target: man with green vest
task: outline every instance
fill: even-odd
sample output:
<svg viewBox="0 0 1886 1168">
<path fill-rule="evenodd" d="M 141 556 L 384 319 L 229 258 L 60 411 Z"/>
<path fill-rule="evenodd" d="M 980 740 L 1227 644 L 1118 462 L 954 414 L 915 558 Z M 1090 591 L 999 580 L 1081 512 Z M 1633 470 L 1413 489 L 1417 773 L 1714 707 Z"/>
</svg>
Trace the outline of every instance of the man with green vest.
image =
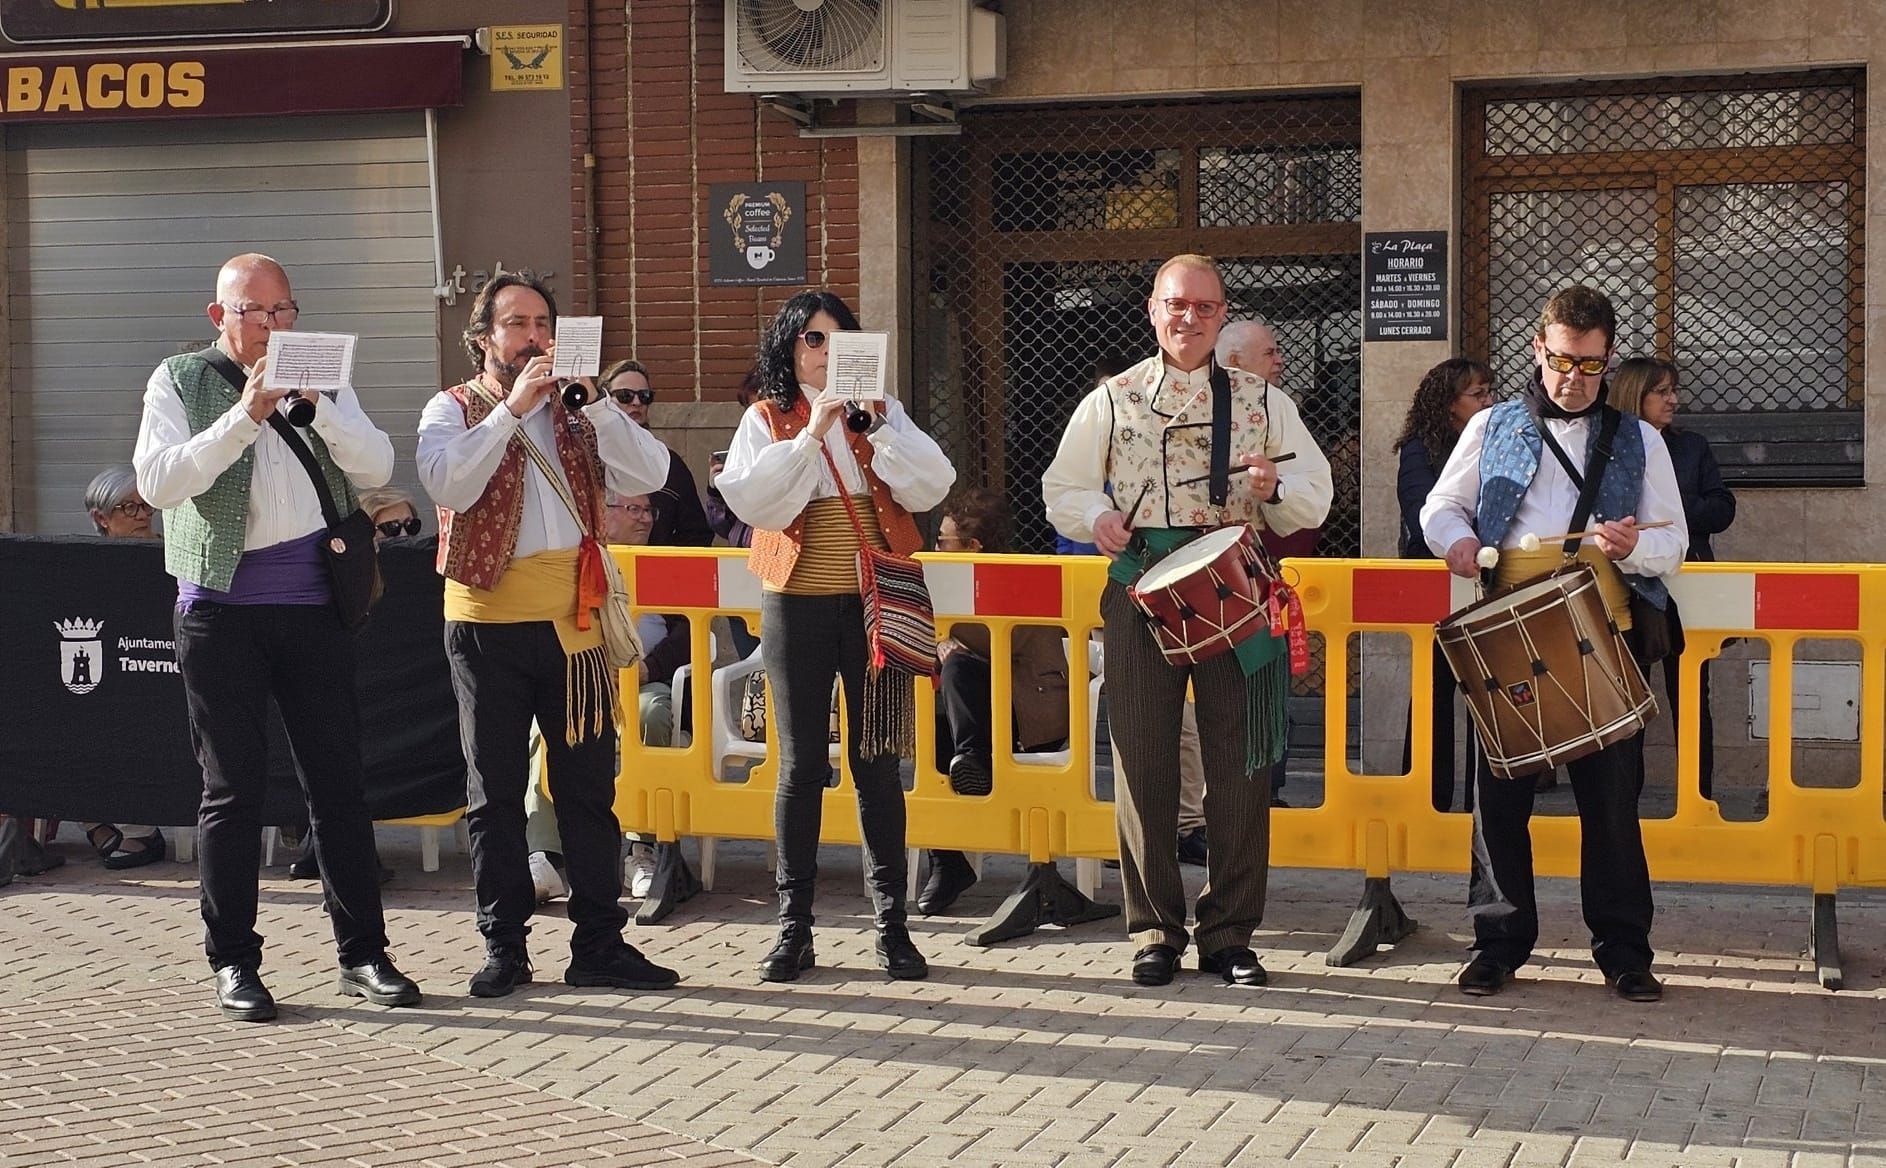
<svg viewBox="0 0 1886 1168">
<path fill-rule="evenodd" d="M 387 1006 L 416 1005 L 421 993 L 387 958 L 375 843 L 364 796 L 353 642 L 337 616 L 321 546 L 327 529 L 313 477 L 269 419 L 287 394 L 263 383 L 270 331 L 292 328 L 299 314 L 285 270 L 269 256 L 245 253 L 223 265 L 208 315 L 218 330 L 215 346 L 164 360 L 148 379 L 134 461 L 142 497 L 165 512 L 166 567 L 179 581 L 174 633 L 192 733 L 205 781 L 199 816 L 202 915 L 221 1011 L 232 1020 L 265 1021 L 276 1017 L 275 1003 L 258 975 L 263 940 L 256 932 L 262 806 L 267 784 L 266 707 L 271 694 L 279 706 L 308 806 L 312 843 L 320 862 L 340 960 L 339 991 Z M 315 393 L 312 422 L 291 430 L 310 451 L 341 514 L 354 510 L 357 490 L 385 485 L 395 456 L 390 441 L 363 413 L 351 386 L 330 397 Z"/>
</svg>

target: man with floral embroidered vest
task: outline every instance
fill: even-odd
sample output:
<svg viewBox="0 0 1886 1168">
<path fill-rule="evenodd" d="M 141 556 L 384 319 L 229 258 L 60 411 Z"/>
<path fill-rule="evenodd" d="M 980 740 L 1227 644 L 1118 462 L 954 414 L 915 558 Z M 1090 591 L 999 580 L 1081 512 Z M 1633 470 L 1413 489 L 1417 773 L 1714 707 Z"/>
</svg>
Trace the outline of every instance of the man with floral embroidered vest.
<svg viewBox="0 0 1886 1168">
<path fill-rule="evenodd" d="M 1212 352 L 1227 311 L 1226 288 L 1215 263 L 1203 255 L 1178 255 L 1157 272 L 1147 308 L 1161 351 L 1100 384 L 1077 406 L 1042 485 L 1049 520 L 1069 540 L 1091 540 L 1113 560 L 1101 605 L 1106 641 L 1105 673 L 1113 737 L 1123 768 L 1117 798 L 1127 930 L 1137 945 L 1131 977 L 1142 986 L 1170 983 L 1187 943 L 1186 907 L 1177 849 L 1181 715 L 1189 682 L 1195 693 L 1204 755 L 1207 880 L 1195 910 L 1199 967 L 1237 985 L 1264 985 L 1267 974 L 1249 942 L 1262 917 L 1267 886 L 1270 806 L 1269 769 L 1283 749 L 1288 674 L 1280 639 L 1259 633 L 1231 652 L 1191 666 L 1168 664 L 1127 590 L 1140 571 L 1202 532 L 1230 522 L 1284 534 L 1323 523 L 1331 497 L 1330 469 L 1287 394 L 1272 393 L 1262 377 L 1217 365 Z"/>
<path fill-rule="evenodd" d="M 229 1019 L 264 1022 L 276 1016 L 275 1003 L 258 975 L 263 940 L 255 931 L 263 804 L 267 784 L 266 707 L 272 694 L 280 710 L 308 806 L 312 845 L 320 858 L 341 969 L 340 992 L 390 1006 L 417 1004 L 421 993 L 387 958 L 376 850 L 364 795 L 353 641 L 337 616 L 321 546 L 327 528 L 315 482 L 290 443 L 306 444 L 341 515 L 355 509 L 358 490 L 385 485 L 395 456 L 389 438 L 364 415 L 352 387 L 313 396 L 314 416 L 304 428 L 269 422 L 286 393 L 264 386 L 270 331 L 293 328 L 299 313 L 285 272 L 273 258 L 247 253 L 224 264 L 208 314 L 220 334 L 213 348 L 166 359 L 148 379 L 134 460 L 140 494 L 165 513 L 166 567 L 177 578 L 176 647 L 204 789 L 199 815 L 201 896 L 208 959 L 216 971 L 218 1004 Z"/>
<path fill-rule="evenodd" d="M 613 810 L 618 676 L 606 659 L 598 609 L 607 594 L 601 562 L 605 491 L 637 496 L 660 488 L 669 470 L 669 450 L 605 395 L 576 410 L 567 409 L 552 371 L 556 309 L 549 286 L 527 271 L 497 275 L 475 298 L 463 342 L 477 375 L 434 396 L 422 412 L 417 453 L 421 482 L 439 508 L 438 570 L 445 576 L 446 649 L 460 706 L 461 739 L 468 766 L 468 822 L 485 964 L 469 985 L 473 996 L 502 997 L 533 978 L 525 940 L 537 898 L 528 860 L 524 809 L 532 719 L 544 730 L 550 791 L 564 850 L 574 934 L 564 981 L 571 985 L 666 990 L 679 976 L 650 962 L 623 938 L 619 824 Z"/>
<path fill-rule="evenodd" d="M 1592 528 L 1593 538 L 1578 542 L 1577 556 L 1593 565 L 1612 619 L 1642 663 L 1647 626 L 1660 622 L 1669 597 L 1665 579 L 1679 570 L 1689 544 L 1685 515 L 1669 453 L 1654 427 L 1609 405 L 1603 376 L 1614 352 L 1617 319 L 1611 303 L 1597 290 L 1577 284 L 1555 294 L 1543 309 L 1533 343 L 1532 383 L 1520 398 L 1478 412 L 1468 421 L 1420 515 L 1425 540 L 1457 576 L 1478 577 L 1481 547 L 1499 548 L 1491 583 L 1504 587 L 1557 568 L 1569 552 L 1558 544 L 1526 552 L 1526 538 Z M 1581 897 L 1596 961 L 1612 989 L 1628 1001 L 1650 1002 L 1662 997 L 1648 937 L 1654 909 L 1637 808 L 1643 784 L 1642 732 L 1567 765 L 1579 812 L 1581 835 Z M 1475 935 L 1471 960 L 1457 979 L 1462 992 L 1476 997 L 1497 994 L 1531 955 L 1538 933 L 1529 824 L 1535 784 L 1495 777 L 1483 757 L 1477 764 L 1469 903 Z"/>
</svg>

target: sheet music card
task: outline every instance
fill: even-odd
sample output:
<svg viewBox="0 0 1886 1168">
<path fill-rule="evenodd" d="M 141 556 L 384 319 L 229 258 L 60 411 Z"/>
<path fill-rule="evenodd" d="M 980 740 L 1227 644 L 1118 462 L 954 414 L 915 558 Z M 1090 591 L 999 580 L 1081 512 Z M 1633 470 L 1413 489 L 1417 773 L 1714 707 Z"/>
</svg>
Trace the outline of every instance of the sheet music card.
<svg viewBox="0 0 1886 1168">
<path fill-rule="evenodd" d="M 828 337 L 827 391 L 837 396 L 854 401 L 885 401 L 886 360 L 888 349 L 888 334 L 880 332 L 834 331 Z"/>
<path fill-rule="evenodd" d="M 556 323 L 553 375 L 561 379 L 592 378 L 599 376 L 602 345 L 603 318 L 599 316 L 560 316 Z"/>
<path fill-rule="evenodd" d="M 350 334 L 287 330 L 273 330 L 268 343 L 265 382 L 266 388 L 333 393 L 351 384 L 357 336 Z"/>
</svg>

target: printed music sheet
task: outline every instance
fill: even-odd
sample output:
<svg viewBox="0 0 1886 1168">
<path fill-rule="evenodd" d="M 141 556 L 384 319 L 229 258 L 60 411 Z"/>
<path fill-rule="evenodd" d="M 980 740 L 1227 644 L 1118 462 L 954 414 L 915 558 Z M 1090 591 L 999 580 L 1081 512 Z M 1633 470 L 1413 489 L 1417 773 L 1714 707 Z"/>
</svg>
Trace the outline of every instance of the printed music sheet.
<svg viewBox="0 0 1886 1168">
<path fill-rule="evenodd" d="M 828 339 L 827 391 L 840 397 L 855 401 L 881 401 L 885 399 L 886 360 L 888 349 L 888 334 L 880 332 L 834 331 Z"/>
<path fill-rule="evenodd" d="M 288 330 L 273 330 L 267 344 L 266 388 L 333 393 L 351 384 L 357 338 L 354 334 Z"/>
</svg>

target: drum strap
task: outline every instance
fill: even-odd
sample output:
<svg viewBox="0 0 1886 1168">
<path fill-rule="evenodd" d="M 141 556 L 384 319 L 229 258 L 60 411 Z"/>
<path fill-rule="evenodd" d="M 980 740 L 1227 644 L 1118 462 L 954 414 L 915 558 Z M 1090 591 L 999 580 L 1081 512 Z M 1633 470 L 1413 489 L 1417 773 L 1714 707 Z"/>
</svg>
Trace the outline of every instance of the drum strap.
<svg viewBox="0 0 1886 1168">
<path fill-rule="evenodd" d="M 1569 530 L 1583 532 L 1595 505 L 1597 492 L 1605 471 L 1611 460 L 1613 443 L 1621 416 L 1619 411 L 1607 405 L 1601 408 L 1597 432 L 1588 452 L 1586 470 L 1581 474 L 1543 419 L 1535 418 L 1535 423 L 1545 444 L 1551 451 L 1580 493 Z M 1573 538 L 1566 541 L 1563 549 L 1566 556 L 1577 556 L 1582 539 Z"/>
<path fill-rule="evenodd" d="M 1231 428 L 1233 397 L 1228 373 L 1213 359 L 1209 378 L 1212 400 L 1209 499 L 1213 506 L 1223 508 L 1228 500 L 1230 474 Z"/>
</svg>

